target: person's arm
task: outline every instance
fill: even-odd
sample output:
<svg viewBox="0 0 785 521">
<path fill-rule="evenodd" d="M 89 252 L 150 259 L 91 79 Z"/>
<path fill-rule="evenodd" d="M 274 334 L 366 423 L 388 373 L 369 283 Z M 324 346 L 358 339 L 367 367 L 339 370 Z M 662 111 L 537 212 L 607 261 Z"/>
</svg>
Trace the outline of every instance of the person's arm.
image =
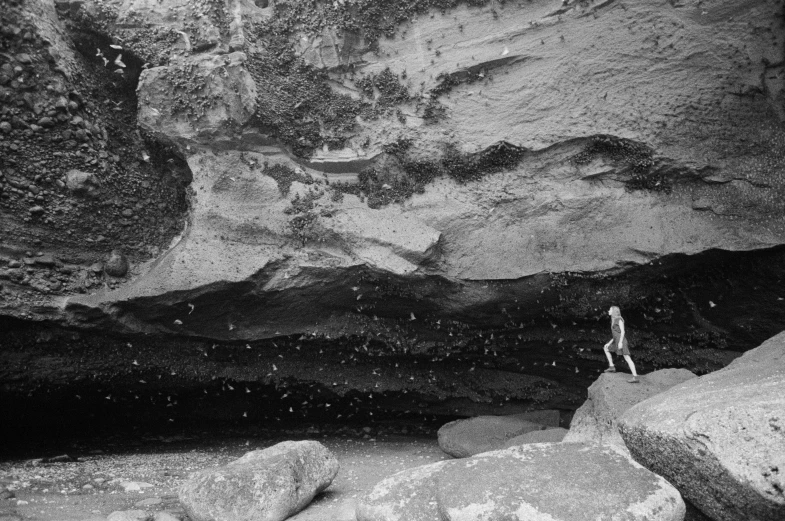
<svg viewBox="0 0 785 521">
<path fill-rule="evenodd" d="M 623 347 L 623 343 L 625 336 L 625 328 L 623 319 L 622 319 L 617 323 L 619 324 L 620 332 L 618 347 L 621 350 Z"/>
</svg>

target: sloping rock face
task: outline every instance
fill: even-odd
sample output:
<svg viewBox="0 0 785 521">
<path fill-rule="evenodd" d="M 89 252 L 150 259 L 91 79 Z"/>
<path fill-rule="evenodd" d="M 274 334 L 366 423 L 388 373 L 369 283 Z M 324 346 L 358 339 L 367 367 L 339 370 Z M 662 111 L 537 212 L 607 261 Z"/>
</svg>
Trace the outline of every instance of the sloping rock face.
<svg viewBox="0 0 785 521">
<path fill-rule="evenodd" d="M 339 464 L 331 452 L 320 443 L 314 441 L 288 442 L 280 443 L 266 449 L 250 452 L 223 467 L 204 470 L 192 474 L 179 490 L 179 498 L 190 517 L 196 521 L 282 521 L 305 508 L 316 495 L 329 486 L 339 470 Z"/>
<path fill-rule="evenodd" d="M 440 448 L 446 453 L 457 458 L 463 458 L 485 452 L 502 448 L 505 442 L 514 437 L 533 431 L 544 430 L 546 426 L 529 420 L 526 414 L 521 415 L 499 416 L 481 416 L 469 419 L 451 422 L 441 427 L 438 432 L 438 440 Z"/>
<path fill-rule="evenodd" d="M 441 462 L 401 472 L 379 483 L 357 506 L 357 521 L 391 521 L 444 519 L 454 521 L 479 521 L 485 519 L 503 519 L 533 521 L 615 519 L 640 520 L 651 519 L 680 521 L 684 518 L 685 506 L 679 494 L 667 481 L 643 468 L 627 456 L 611 448 L 577 443 L 557 444 L 528 445 L 486 453 L 466 459 Z"/>
<path fill-rule="evenodd" d="M 780 334 L 739 358 L 724 369 L 683 383 L 630 408 L 619 421 L 621 435 L 636 460 L 673 483 L 691 503 L 715 520 L 776 520 L 785 517 L 785 437 L 783 433 L 783 418 L 785 414 L 785 334 Z"/>
<path fill-rule="evenodd" d="M 571 422 L 569 432 L 564 439 L 565 442 L 593 442 L 613 445 L 625 450 L 625 444 L 619 433 L 618 423 L 623 414 L 632 406 L 659 394 L 674 386 L 697 377 L 692 372 L 682 369 L 664 369 L 641 376 L 641 383 L 633 386 L 627 382 L 627 376 L 619 373 L 604 373 L 589 387 L 587 400 L 576 412 Z"/>
</svg>

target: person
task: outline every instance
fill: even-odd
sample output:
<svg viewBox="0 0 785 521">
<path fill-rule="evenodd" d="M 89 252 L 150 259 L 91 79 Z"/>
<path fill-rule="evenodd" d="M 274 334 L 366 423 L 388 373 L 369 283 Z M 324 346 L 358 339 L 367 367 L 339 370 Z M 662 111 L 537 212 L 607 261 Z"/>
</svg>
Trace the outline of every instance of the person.
<svg viewBox="0 0 785 521">
<path fill-rule="evenodd" d="M 618 306 L 611 306 L 608 312 L 611 318 L 611 329 L 613 338 L 604 345 L 604 351 L 609 363 L 609 368 L 604 372 L 612 373 L 616 371 L 610 349 L 613 349 L 618 355 L 622 355 L 630 369 L 633 376 L 628 382 L 631 383 L 640 383 L 635 366 L 631 358 L 628 343 L 626 336 L 625 325 Z"/>
</svg>

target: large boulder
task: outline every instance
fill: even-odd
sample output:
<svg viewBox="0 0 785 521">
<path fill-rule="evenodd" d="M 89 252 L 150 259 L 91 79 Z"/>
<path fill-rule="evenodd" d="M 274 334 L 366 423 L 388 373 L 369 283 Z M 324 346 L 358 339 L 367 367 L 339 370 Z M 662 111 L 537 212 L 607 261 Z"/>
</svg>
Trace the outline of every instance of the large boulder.
<svg viewBox="0 0 785 521">
<path fill-rule="evenodd" d="M 531 432 L 546 429 L 545 425 L 531 421 L 531 416 L 524 414 L 504 416 L 480 416 L 463 420 L 457 420 L 446 424 L 438 430 L 438 442 L 441 449 L 446 453 L 457 458 L 462 458 L 502 448 L 507 441 L 515 437 Z"/>
<path fill-rule="evenodd" d="M 249 452 L 242 457 L 224 466 L 195 472 L 180 486 L 179 499 L 192 521 L 281 521 L 304 509 L 315 496 L 329 486 L 339 470 L 339 464 L 331 452 L 317 441 L 286 441 L 266 449 Z"/>
<path fill-rule="evenodd" d="M 356 511 L 357 521 L 412 521 L 440 519 L 446 521 L 514 520 L 527 521 L 575 521 L 605 519 L 681 521 L 685 513 L 685 506 L 677 490 L 661 477 L 647 470 L 615 447 L 575 443 L 571 444 L 555 443 L 527 445 L 486 453 L 466 459 L 445 461 L 401 472 L 381 482 L 361 500 Z"/>
<path fill-rule="evenodd" d="M 676 486 L 687 499 L 716 521 L 739 521 L 743 520 L 770 521 L 785 519 L 785 333 L 781 333 L 736 360 L 724 369 L 686 382 L 630 408 L 619 421 L 621 435 L 634 458 L 651 470 L 664 476 Z"/>
<path fill-rule="evenodd" d="M 641 376 L 640 384 L 631 385 L 627 381 L 628 375 L 619 373 L 604 373 L 589 387 L 587 401 L 578 409 L 573 417 L 568 434 L 564 438 L 563 442 L 594 442 L 613 445 L 624 449 L 625 445 L 618 431 L 618 420 L 627 409 L 678 384 L 696 377 L 693 372 L 683 369 L 663 369 Z"/>
</svg>

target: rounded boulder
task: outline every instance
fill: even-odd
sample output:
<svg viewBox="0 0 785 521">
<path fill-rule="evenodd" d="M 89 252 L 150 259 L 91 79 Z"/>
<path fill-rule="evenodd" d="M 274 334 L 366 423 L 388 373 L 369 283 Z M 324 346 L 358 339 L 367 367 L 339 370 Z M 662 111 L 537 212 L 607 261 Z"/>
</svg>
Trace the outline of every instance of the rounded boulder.
<svg viewBox="0 0 785 521">
<path fill-rule="evenodd" d="M 179 489 L 179 499 L 192 521 L 281 521 L 304 509 L 316 495 L 327 488 L 338 473 L 339 465 L 334 455 L 320 443 L 315 441 L 286 441 L 265 449 L 250 452 L 225 466 L 207 469 L 191 474 Z"/>
<path fill-rule="evenodd" d="M 479 521 L 497 520 L 516 521 L 594 521 L 600 519 L 634 521 L 682 521 L 687 508 L 678 491 L 663 478 L 647 470 L 616 447 L 577 443 L 541 443 L 488 452 L 473 457 L 436 463 L 403 471 L 384 480 L 362 498 L 356 511 L 357 521 Z"/>
<path fill-rule="evenodd" d="M 457 458 L 463 458 L 485 452 L 502 448 L 506 442 L 512 438 L 534 431 L 544 430 L 546 426 L 527 420 L 525 415 L 493 416 L 479 416 L 464 420 L 457 420 L 446 424 L 438 430 L 438 442 L 441 449 L 446 453 Z"/>
</svg>

